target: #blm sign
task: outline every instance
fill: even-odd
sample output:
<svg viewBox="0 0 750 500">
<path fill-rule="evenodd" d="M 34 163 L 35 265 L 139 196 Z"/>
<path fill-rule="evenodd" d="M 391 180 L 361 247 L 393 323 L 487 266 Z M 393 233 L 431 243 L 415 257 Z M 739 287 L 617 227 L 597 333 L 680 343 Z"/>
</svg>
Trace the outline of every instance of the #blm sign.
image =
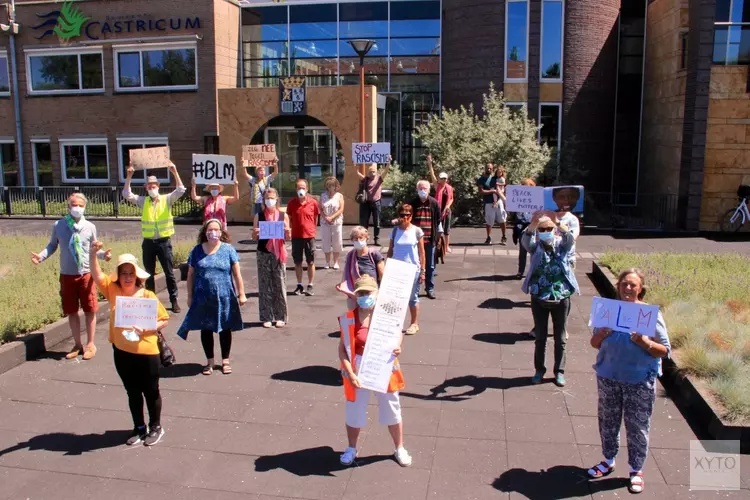
<svg viewBox="0 0 750 500">
<path fill-rule="evenodd" d="M 370 163 L 383 164 L 388 163 L 391 149 L 390 143 L 352 143 L 352 158 L 354 164 L 372 164 Z"/>
<path fill-rule="evenodd" d="M 506 210 L 510 212 L 534 212 L 544 209 L 544 188 L 535 186 L 510 185 L 506 187 Z"/>
<path fill-rule="evenodd" d="M 236 170 L 236 161 L 234 156 L 219 155 L 192 154 L 192 171 L 196 184 L 232 184 L 235 182 Z"/>
<path fill-rule="evenodd" d="M 158 313 L 158 299 L 152 299 L 121 296 L 116 296 L 115 321 L 114 327 L 119 328 L 129 328 L 136 327 L 151 331 L 156 330 Z"/>
<path fill-rule="evenodd" d="M 598 297 L 593 297 L 592 306 L 588 325 L 592 327 L 609 328 L 614 331 L 635 332 L 654 338 L 659 308 L 655 305 L 641 304 Z"/>
<path fill-rule="evenodd" d="M 244 145 L 242 149 L 242 157 L 243 163 L 246 162 L 251 165 L 260 166 L 269 166 L 275 164 L 276 156 L 275 144 L 263 144 L 261 145 Z"/>
<path fill-rule="evenodd" d="M 284 221 L 259 221 L 259 240 L 265 240 L 276 239 L 285 240 L 285 225 Z"/>
<path fill-rule="evenodd" d="M 140 170 L 162 168 L 167 168 L 170 163 L 170 150 L 168 146 L 164 146 L 162 147 L 157 147 L 137 149 L 133 149 L 129 151 L 129 160 L 135 170 Z"/>
</svg>

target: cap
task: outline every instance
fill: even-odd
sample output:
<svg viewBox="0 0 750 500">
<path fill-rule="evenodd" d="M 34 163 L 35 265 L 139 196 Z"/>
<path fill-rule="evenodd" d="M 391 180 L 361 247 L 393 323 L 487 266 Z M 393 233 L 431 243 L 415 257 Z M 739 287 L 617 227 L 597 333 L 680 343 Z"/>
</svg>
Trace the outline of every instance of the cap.
<svg viewBox="0 0 750 500">
<path fill-rule="evenodd" d="M 378 290 L 378 286 L 376 280 L 372 277 L 365 274 L 355 281 L 354 286 L 355 287 L 354 294 L 362 291 L 374 292 Z"/>
<path fill-rule="evenodd" d="M 438 177 L 441 179 L 448 179 L 448 174 L 445 172 L 441 172 Z"/>
</svg>

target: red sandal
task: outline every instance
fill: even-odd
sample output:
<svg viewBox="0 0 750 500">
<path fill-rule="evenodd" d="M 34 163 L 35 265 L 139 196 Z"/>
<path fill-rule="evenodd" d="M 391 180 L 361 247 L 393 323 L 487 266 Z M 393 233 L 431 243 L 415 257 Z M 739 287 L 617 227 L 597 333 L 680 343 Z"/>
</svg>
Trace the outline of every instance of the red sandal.
<svg viewBox="0 0 750 500">
<path fill-rule="evenodd" d="M 590 479 L 598 479 L 607 476 L 612 473 L 615 469 L 615 465 L 609 466 L 606 461 L 603 461 L 588 470 L 587 473 Z"/>
</svg>

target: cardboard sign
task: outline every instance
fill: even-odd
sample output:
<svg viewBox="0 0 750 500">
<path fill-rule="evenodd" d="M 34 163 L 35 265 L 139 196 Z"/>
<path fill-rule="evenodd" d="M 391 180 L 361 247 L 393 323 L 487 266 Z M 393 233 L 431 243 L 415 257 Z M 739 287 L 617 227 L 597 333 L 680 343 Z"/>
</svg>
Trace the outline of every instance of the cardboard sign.
<svg viewBox="0 0 750 500">
<path fill-rule="evenodd" d="M 236 162 L 234 156 L 194 154 L 192 156 L 193 161 L 192 170 L 196 184 L 234 184 L 236 173 Z"/>
<path fill-rule="evenodd" d="M 168 168 L 170 163 L 170 150 L 168 146 L 158 147 L 136 149 L 129 150 L 129 160 L 135 170 L 140 170 L 162 168 Z"/>
<path fill-rule="evenodd" d="M 565 211 L 579 213 L 583 212 L 584 186 L 558 186 L 550 187 L 507 185 L 506 190 L 506 210 L 510 212 L 534 212 L 540 210 Z"/>
<path fill-rule="evenodd" d="M 380 164 L 384 164 L 388 163 L 391 149 L 390 143 L 352 143 L 352 158 L 354 164 L 369 164 L 373 163 Z"/>
<path fill-rule="evenodd" d="M 275 144 L 265 144 L 261 145 L 244 145 L 242 149 L 242 161 L 255 166 L 270 166 L 276 163 L 276 155 Z"/>
<path fill-rule="evenodd" d="M 659 308 L 658 306 L 608 299 L 600 297 L 593 297 L 592 305 L 588 326 L 601 328 L 606 327 L 614 331 L 635 332 L 654 338 Z"/>
<path fill-rule="evenodd" d="M 285 225 L 284 221 L 259 221 L 259 240 L 279 239 L 284 240 L 285 238 Z"/>
<path fill-rule="evenodd" d="M 510 212 L 534 212 L 544 209 L 544 188 L 535 186 L 510 185 L 506 187 L 506 210 Z"/>
<path fill-rule="evenodd" d="M 158 299 L 139 298 L 122 296 L 117 296 L 115 307 L 115 321 L 114 326 L 117 328 L 127 328 L 138 327 L 150 331 L 155 331 L 157 327 L 158 309 Z"/>
</svg>

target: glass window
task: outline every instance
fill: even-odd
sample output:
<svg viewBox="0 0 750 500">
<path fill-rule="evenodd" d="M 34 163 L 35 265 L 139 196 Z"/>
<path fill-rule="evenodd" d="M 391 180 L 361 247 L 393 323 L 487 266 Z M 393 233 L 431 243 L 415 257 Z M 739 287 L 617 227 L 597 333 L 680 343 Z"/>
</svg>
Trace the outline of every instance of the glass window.
<svg viewBox="0 0 750 500">
<path fill-rule="evenodd" d="M 245 88 L 278 88 L 279 84 L 279 78 L 275 77 L 266 77 L 262 78 L 245 78 Z"/>
<path fill-rule="evenodd" d="M 385 57 L 387 55 L 388 47 L 388 43 L 387 39 L 374 39 L 376 43 L 370 50 L 368 53 L 368 57 L 377 56 L 381 56 Z M 340 56 L 343 57 L 347 57 L 358 58 L 357 54 L 349 43 L 342 39 L 339 44 Z"/>
<path fill-rule="evenodd" d="M 681 49 L 680 58 L 680 70 L 685 70 L 687 67 L 687 61 L 688 39 L 688 32 L 684 32 L 680 34 L 680 45 Z"/>
<path fill-rule="evenodd" d="M 391 2 L 390 11 L 391 20 L 390 27 L 390 37 L 396 37 L 422 36 L 429 37 L 440 37 L 440 1 L 400 1 L 398 2 Z"/>
<path fill-rule="evenodd" d="M 750 5 L 746 5 L 746 0 L 732 0 L 731 4 L 730 21 L 736 23 L 750 22 Z"/>
<path fill-rule="evenodd" d="M 439 89 L 439 75 L 405 75 L 391 74 L 390 88 L 392 92 L 437 92 Z"/>
<path fill-rule="evenodd" d="M 730 14 L 731 0 L 716 0 L 716 11 L 715 22 L 729 22 L 730 18 Z"/>
<path fill-rule="evenodd" d="M 300 5 L 290 6 L 290 40 L 304 40 L 337 39 L 337 21 L 336 4 L 316 4 L 314 5 Z"/>
<path fill-rule="evenodd" d="M 21 185 L 18 173 L 18 165 L 16 159 L 15 143 L 11 142 L 9 143 L 0 143 L 0 171 L 2 174 L 2 185 L 10 187 Z"/>
<path fill-rule="evenodd" d="M 36 180 L 38 186 L 53 186 L 53 175 L 52 173 L 53 167 L 51 155 L 51 146 L 49 142 L 32 142 L 33 152 L 33 159 L 36 170 L 37 179 Z"/>
<path fill-rule="evenodd" d="M 124 182 L 126 177 L 126 173 L 130 160 L 130 151 L 136 149 L 168 146 L 168 143 L 164 138 L 156 139 L 118 140 L 120 173 L 120 181 Z M 136 171 L 133 176 L 133 183 L 145 183 L 145 179 L 150 175 L 155 175 L 161 182 L 170 183 L 169 169 L 160 168 L 162 169 L 146 170 Z"/>
<path fill-rule="evenodd" d="M 392 56 L 401 55 L 440 55 L 440 38 L 392 38 L 390 41 L 390 52 Z"/>
<path fill-rule="evenodd" d="M 51 92 L 66 93 L 74 93 L 104 90 L 103 77 L 102 56 L 101 52 L 93 53 L 40 53 L 32 52 L 27 54 L 27 64 L 29 80 L 29 93 L 47 93 Z"/>
<path fill-rule="evenodd" d="M 8 57 L 4 55 L 0 55 L 0 94 L 8 94 L 10 89 L 9 82 Z"/>
<path fill-rule="evenodd" d="M 750 27 L 743 24 L 750 22 L 750 0 L 717 0 L 715 22 L 720 24 L 715 24 L 714 38 L 713 63 L 725 65 L 742 65 L 750 63 Z"/>
<path fill-rule="evenodd" d="M 247 60 L 243 62 L 244 66 L 244 74 L 248 77 L 272 77 L 287 76 L 288 74 L 289 61 L 286 59 L 260 59 L 258 60 Z"/>
<path fill-rule="evenodd" d="M 338 55 L 337 44 L 336 40 L 318 40 L 316 41 L 296 41 L 291 43 L 291 57 L 331 57 L 336 58 Z"/>
<path fill-rule="evenodd" d="M 541 73 L 541 79 L 562 79 L 562 41 L 563 3 L 561 0 L 545 0 L 543 4 L 542 22 Z"/>
<path fill-rule="evenodd" d="M 525 109 L 526 103 L 518 102 L 520 103 L 510 103 L 506 102 L 505 107 L 509 109 L 512 113 L 517 114 L 526 114 Z"/>
<path fill-rule="evenodd" d="M 560 110 L 561 108 L 559 104 L 540 104 L 540 120 L 541 128 L 539 132 L 539 140 L 540 144 L 546 144 L 551 148 L 557 149 L 559 145 L 560 129 Z"/>
<path fill-rule="evenodd" d="M 100 141 L 90 142 L 61 141 L 61 160 L 63 179 L 66 182 L 82 181 L 97 182 L 107 182 L 109 177 L 108 150 L 105 139 Z"/>
<path fill-rule="evenodd" d="M 385 2 L 371 2 L 366 3 L 343 3 L 339 4 L 339 26 L 341 39 L 366 38 L 376 38 L 380 37 L 384 38 L 388 36 L 388 4 Z"/>
<path fill-rule="evenodd" d="M 426 73 L 439 74 L 440 61 L 438 57 L 392 57 L 390 67 L 392 75 L 397 74 L 422 74 Z"/>
<path fill-rule="evenodd" d="M 244 59 L 251 59 L 274 58 L 286 58 L 288 43 L 286 42 L 270 42 L 250 43 L 246 42 L 244 45 Z"/>
<path fill-rule="evenodd" d="M 251 41 L 255 42 L 276 40 L 285 42 L 288 38 L 287 11 L 287 6 L 279 6 L 277 7 L 264 7 L 248 9 L 242 9 L 243 39 L 246 42 Z"/>
<path fill-rule="evenodd" d="M 527 1 L 508 0 L 506 4 L 506 69 L 505 76 L 506 80 L 519 80 L 527 78 L 527 59 L 528 5 Z"/>
<path fill-rule="evenodd" d="M 304 59 L 299 58 L 297 59 L 292 59 L 291 64 L 292 74 L 297 75 L 332 75 L 334 78 L 338 72 L 338 62 L 336 58 Z M 335 77 L 334 79 L 334 86 L 335 84 Z"/>
<path fill-rule="evenodd" d="M 372 85 L 377 87 L 378 91 L 388 91 L 388 75 L 384 73 L 382 74 L 366 73 L 365 78 L 365 85 Z M 352 74 L 346 74 L 344 71 L 342 65 L 342 72 L 340 78 L 340 85 L 359 85 L 360 82 L 358 73 Z"/>
<path fill-rule="evenodd" d="M 366 57 L 364 60 L 364 70 L 366 74 L 383 74 L 387 75 L 388 69 L 387 58 L 383 57 Z M 342 58 L 340 60 L 340 70 L 342 77 L 348 74 L 359 75 L 359 58 Z"/>
<path fill-rule="evenodd" d="M 171 46 L 159 47 L 127 48 L 119 49 L 115 47 L 117 66 L 117 90 L 180 89 L 197 89 L 196 50 L 195 45 L 187 47 Z"/>
</svg>

